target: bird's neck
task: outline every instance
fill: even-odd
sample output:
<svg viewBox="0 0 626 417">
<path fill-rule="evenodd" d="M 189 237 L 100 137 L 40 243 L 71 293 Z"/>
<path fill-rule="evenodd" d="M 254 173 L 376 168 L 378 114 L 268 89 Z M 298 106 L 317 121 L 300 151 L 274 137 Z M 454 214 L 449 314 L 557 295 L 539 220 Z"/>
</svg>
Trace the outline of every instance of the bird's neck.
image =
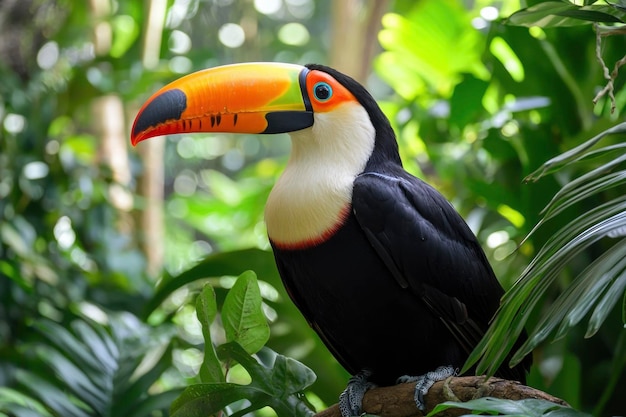
<svg viewBox="0 0 626 417">
<path fill-rule="evenodd" d="M 359 106 L 345 106 L 330 113 L 316 115 L 315 123 L 311 128 L 291 133 L 292 143 L 292 151 L 287 166 L 271 192 L 266 205 L 265 218 L 269 237 L 275 245 L 285 248 L 306 248 L 323 242 L 334 234 L 341 226 L 350 212 L 354 179 L 365 167 L 374 147 L 375 131 L 364 109 Z"/>
</svg>

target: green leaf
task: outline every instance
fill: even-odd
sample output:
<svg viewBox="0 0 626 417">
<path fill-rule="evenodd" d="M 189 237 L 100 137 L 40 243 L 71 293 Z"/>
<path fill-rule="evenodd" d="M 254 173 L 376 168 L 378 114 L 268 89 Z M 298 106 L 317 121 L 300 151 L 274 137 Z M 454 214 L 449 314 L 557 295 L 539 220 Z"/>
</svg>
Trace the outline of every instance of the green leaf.
<svg viewBox="0 0 626 417">
<path fill-rule="evenodd" d="M 276 266 L 272 252 L 258 249 L 244 249 L 228 252 L 223 252 L 210 255 L 201 262 L 189 269 L 174 277 L 165 277 L 152 299 L 146 303 L 145 316 L 147 316 L 151 313 L 169 296 L 178 289 L 190 283 L 200 279 L 205 279 L 209 277 L 219 277 L 227 275 L 233 276 L 237 276 L 247 269 L 255 271 L 260 276 L 277 275 Z M 242 266 L 242 260 L 245 260 L 245 265 Z"/>
<path fill-rule="evenodd" d="M 575 179 L 569 182 L 560 189 L 542 211 L 544 217 L 539 225 L 555 216 L 567 208 L 584 199 L 606 190 L 620 185 L 626 183 L 626 170 L 614 172 L 610 172 L 620 164 L 626 160 L 626 155 L 621 155 Z"/>
<path fill-rule="evenodd" d="M 26 292 L 30 294 L 33 292 L 33 284 L 32 280 L 28 277 L 23 276 L 18 267 L 14 262 L 9 262 L 4 260 L 0 260 L 0 274 L 5 277 L 9 278 L 18 285 Z M 2 230 L 0 230 L 0 235 L 2 234 Z"/>
<path fill-rule="evenodd" d="M 223 360 L 231 360 L 238 363 L 248 372 L 252 379 L 252 383 L 257 386 L 261 386 L 269 392 L 271 392 L 270 384 L 267 379 L 268 374 L 261 363 L 250 354 L 241 346 L 235 342 L 230 342 L 217 347 L 217 353 L 219 358 Z"/>
<path fill-rule="evenodd" d="M 487 81 L 479 79 L 470 74 L 463 74 L 463 80 L 455 86 L 454 91 L 450 100 L 450 114 L 449 118 L 450 124 L 454 125 L 460 128 L 476 118 L 479 113 L 484 110 L 482 103 L 482 99 L 489 85 Z"/>
<path fill-rule="evenodd" d="M 538 169 L 529 175 L 524 180 L 525 182 L 536 181 L 549 173 L 555 172 L 564 165 L 569 162 L 584 155 L 592 147 L 605 137 L 609 135 L 616 134 L 626 133 L 626 122 L 623 122 L 602 132 L 581 144 L 547 161 Z"/>
<path fill-rule="evenodd" d="M 257 355 L 261 364 L 273 370 L 272 379 L 270 385 L 275 387 L 284 386 L 283 390 L 290 393 L 294 393 L 302 391 L 312 385 L 315 381 L 316 377 L 312 370 L 294 359 L 279 354 L 267 348 L 263 348 Z"/>
<path fill-rule="evenodd" d="M 216 316 L 218 311 L 215 293 L 211 285 L 205 285 L 202 289 L 201 293 L 198 296 L 196 302 L 196 312 L 198 319 L 202 325 L 208 329 L 213 322 Z"/>
<path fill-rule="evenodd" d="M 250 406 L 231 415 L 236 417 L 267 406 L 274 409 L 278 415 L 301 416 L 311 416 L 313 412 L 308 403 L 299 393 L 314 382 L 315 377 L 310 369 L 294 360 L 275 353 L 266 348 L 260 352 L 258 361 L 243 349 L 239 344 L 232 342 L 220 346 L 216 349 L 220 359 L 236 361 L 247 370 L 253 381 L 248 385 L 240 385 L 229 383 L 197 384 L 189 386 L 174 402 L 170 410 L 172 417 L 203 417 L 214 414 L 228 406 L 244 399 L 250 401 Z"/>
<path fill-rule="evenodd" d="M 41 403 L 24 393 L 8 387 L 0 387 L 0 411 L 8 411 L 12 416 L 19 417 L 52 417 L 52 416 Z M 4 415 L 1 412 L 0 415 Z"/>
<path fill-rule="evenodd" d="M 473 27 L 466 11 L 460 3 L 453 1 L 430 0 L 418 2 L 410 14 L 390 13 L 385 14 L 382 19 L 383 28 L 378 34 L 378 40 L 386 51 L 378 56 L 375 63 L 379 75 L 394 88 L 397 93 L 407 100 L 414 100 L 426 91 L 426 87 L 431 87 L 445 97 L 449 96 L 462 74 L 469 73 L 480 79 L 487 79 L 489 75 L 481 59 L 484 40 Z"/>
<path fill-rule="evenodd" d="M 108 379 L 105 376 L 93 373 L 88 373 L 93 379 L 89 378 L 85 372 L 60 352 L 46 345 L 36 346 L 35 351 L 41 360 L 52 369 L 59 380 L 63 381 L 67 389 L 74 395 L 86 403 L 95 410 L 103 410 L 107 403 L 107 398 L 110 393 L 110 387 L 107 383 Z"/>
<path fill-rule="evenodd" d="M 626 327 L 626 291 L 625 291 L 623 296 L 622 309 L 622 319 L 624 326 L 625 329 Z"/>
<path fill-rule="evenodd" d="M 15 374 L 16 380 L 37 399 L 38 399 L 57 415 L 64 416 L 89 417 L 93 414 L 84 407 L 77 405 L 77 402 L 72 400 L 63 390 L 34 374 L 23 370 L 17 370 Z"/>
<path fill-rule="evenodd" d="M 431 417 L 445 410 L 458 408 L 473 411 L 479 413 L 486 413 L 495 414 L 503 416 L 528 417 L 543 417 L 547 416 L 556 417 L 592 417 L 588 414 L 574 410 L 569 407 L 559 405 L 545 400 L 533 399 L 514 400 L 485 397 L 465 402 L 447 402 L 437 405 L 426 417 Z"/>
<path fill-rule="evenodd" d="M 511 25 L 531 27 L 538 26 L 545 28 L 552 27 L 561 27 L 588 24 L 593 22 L 610 23 L 624 22 L 624 15 L 623 11 L 609 5 L 598 5 L 580 6 L 567 2 L 546 1 L 521 10 L 511 15 L 504 23 Z"/>
<path fill-rule="evenodd" d="M 196 303 L 196 314 L 202 326 L 202 331 L 205 343 L 204 350 L 204 359 L 199 371 L 201 381 L 207 383 L 225 382 L 225 379 L 221 364 L 217 357 L 211 335 L 211 326 L 217 314 L 217 306 L 215 293 L 213 289 L 210 285 L 205 285 L 198 297 Z"/>
<path fill-rule="evenodd" d="M 218 412 L 234 402 L 244 399 L 254 399 L 257 395 L 256 390 L 243 386 L 230 383 L 215 383 L 213 384 L 196 384 L 188 386 L 176 400 L 172 404 L 170 410 L 171 417 L 204 417 L 212 415 Z"/>
<path fill-rule="evenodd" d="M 17 405 L 13 405 L 9 410 L 6 410 L 11 414 L 6 414 L 0 410 L 0 417 L 53 417 L 52 414 L 48 413 L 44 410 L 41 412 L 32 410 L 32 409 Z"/>
<path fill-rule="evenodd" d="M 596 307 L 591 316 L 585 336 L 586 338 L 593 336 L 598 330 L 618 302 L 626 287 L 626 268 L 621 264 L 621 270 L 618 275 L 614 278 L 614 281 L 610 288 L 606 291 L 604 297 L 598 301 Z M 626 256 L 626 251 L 623 251 L 623 256 Z"/>
<path fill-rule="evenodd" d="M 123 56 L 133 44 L 138 37 L 140 32 L 137 23 L 132 16 L 126 15 L 117 15 L 111 20 L 111 24 L 113 31 L 113 42 L 110 51 L 110 55 L 115 58 L 119 58 Z"/>
<path fill-rule="evenodd" d="M 596 306 L 589 323 L 589 329 L 596 328 L 603 322 L 607 315 L 603 315 L 601 322 L 597 316 L 608 307 L 610 311 L 617 302 L 608 302 L 606 297 L 622 291 L 625 283 L 626 253 L 626 239 L 613 246 L 591 264 L 574 280 L 581 283 L 580 293 L 574 295 L 569 303 L 565 303 L 569 310 L 555 338 L 563 337 L 568 327 L 572 327 L 580 321 L 595 304 Z M 591 337 L 592 333 L 588 333 L 586 337 Z M 559 299 L 566 298 L 560 295 Z M 597 323 L 593 327 L 592 323 Z"/>
<path fill-rule="evenodd" d="M 112 406 L 110 415 L 115 416 L 136 416 L 149 415 L 153 410 L 168 409 L 171 403 L 182 391 L 182 388 L 168 391 L 154 395 L 147 396 L 145 395 L 172 365 L 172 357 L 173 345 L 169 344 L 163 353 L 154 360 L 155 365 L 129 385 L 121 384 L 123 388 L 122 392 L 118 393 Z"/>
<path fill-rule="evenodd" d="M 38 320 L 33 326 L 49 340 L 53 345 L 57 347 L 59 352 L 65 352 L 65 357 L 69 359 L 80 368 L 86 370 L 110 375 L 118 365 L 109 361 L 111 355 L 102 351 L 91 352 L 86 347 L 82 340 L 78 338 L 68 330 L 62 326 L 50 320 Z M 90 342 L 93 345 L 98 345 L 102 346 L 102 341 L 98 336 L 94 336 L 99 340 Z M 104 361 L 101 361 L 99 356 L 94 355 L 93 353 L 102 353 Z M 87 337 L 93 337 L 92 333 Z M 85 332 L 85 328 L 80 330 Z"/>
<path fill-rule="evenodd" d="M 82 163 L 86 164 L 93 164 L 96 157 L 97 141 L 93 135 L 86 134 L 67 135 L 63 140 L 60 152 L 72 156 Z"/>
<path fill-rule="evenodd" d="M 115 344 L 108 333 L 96 331 L 89 323 L 83 320 L 75 320 L 70 324 L 75 333 L 77 340 L 80 340 L 88 349 L 83 349 L 85 354 L 93 358 L 97 358 L 97 363 L 100 368 L 104 368 L 107 375 L 113 375 L 118 368 L 119 364 L 119 350 L 115 348 L 111 350 L 111 346 Z"/>
<path fill-rule="evenodd" d="M 253 271 L 247 271 L 240 275 L 234 285 L 228 293 L 224 302 L 222 309 L 222 320 L 226 336 L 227 342 L 236 342 L 240 345 L 249 353 L 255 353 L 263 347 L 269 338 L 269 326 L 262 309 L 262 299 L 257 280 L 256 275 Z"/>
<path fill-rule="evenodd" d="M 218 347 L 217 352 L 219 357 L 224 360 L 229 359 L 238 361 L 250 375 L 253 381 L 247 386 L 253 387 L 261 392 L 270 396 L 265 405 L 272 407 L 280 415 L 307 416 L 312 415 L 311 406 L 300 393 L 311 385 L 317 379 L 312 370 L 296 360 L 280 355 L 265 347 L 258 353 L 258 361 L 249 354 L 240 346 L 236 343 L 228 343 Z"/>
<path fill-rule="evenodd" d="M 529 353 L 543 341 L 560 325 L 554 340 L 564 337 L 569 329 L 579 323 L 582 319 L 594 305 L 598 304 L 603 294 L 609 294 L 613 291 L 611 284 L 616 278 L 616 271 L 622 271 L 626 265 L 626 240 L 614 246 L 593 262 L 579 275 L 573 281 L 568 287 L 555 301 L 543 315 L 536 327 L 530 332 L 527 340 L 519 349 L 512 359 L 515 363 Z"/>
</svg>

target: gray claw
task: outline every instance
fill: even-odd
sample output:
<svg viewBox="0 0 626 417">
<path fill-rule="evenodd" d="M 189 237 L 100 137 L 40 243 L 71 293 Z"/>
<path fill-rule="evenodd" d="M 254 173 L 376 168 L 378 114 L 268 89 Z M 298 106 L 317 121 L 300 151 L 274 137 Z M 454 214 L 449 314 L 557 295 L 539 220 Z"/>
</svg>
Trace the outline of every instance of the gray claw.
<svg viewBox="0 0 626 417">
<path fill-rule="evenodd" d="M 414 395 L 414 400 L 418 409 L 425 411 L 425 404 L 424 397 L 435 382 L 443 380 L 456 374 L 456 370 L 451 366 L 441 366 L 435 370 L 419 376 L 403 376 L 397 379 L 398 383 L 414 382 L 416 383 Z"/>
<path fill-rule="evenodd" d="M 342 417 L 352 417 L 361 415 L 362 411 L 362 402 L 365 392 L 375 386 L 367 380 L 371 376 L 371 372 L 364 370 L 355 375 L 350 379 L 346 388 L 341 394 L 339 398 L 339 406 Z"/>
</svg>

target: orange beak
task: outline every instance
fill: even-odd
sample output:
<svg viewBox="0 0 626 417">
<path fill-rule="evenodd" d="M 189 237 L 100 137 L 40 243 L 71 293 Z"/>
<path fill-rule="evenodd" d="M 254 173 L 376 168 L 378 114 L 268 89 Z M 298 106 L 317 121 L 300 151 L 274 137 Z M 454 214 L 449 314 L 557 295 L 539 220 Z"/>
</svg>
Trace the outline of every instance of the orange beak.
<svg viewBox="0 0 626 417">
<path fill-rule="evenodd" d="M 131 142 L 134 146 L 141 141 L 152 137 L 170 134 L 200 132 L 263 133 L 279 133 L 295 131 L 310 127 L 313 123 L 313 111 L 305 90 L 306 76 L 309 70 L 303 66 L 278 63 L 247 63 L 216 67 L 190 74 L 175 81 L 162 88 L 147 100 L 137 115 L 132 128 Z"/>
</svg>

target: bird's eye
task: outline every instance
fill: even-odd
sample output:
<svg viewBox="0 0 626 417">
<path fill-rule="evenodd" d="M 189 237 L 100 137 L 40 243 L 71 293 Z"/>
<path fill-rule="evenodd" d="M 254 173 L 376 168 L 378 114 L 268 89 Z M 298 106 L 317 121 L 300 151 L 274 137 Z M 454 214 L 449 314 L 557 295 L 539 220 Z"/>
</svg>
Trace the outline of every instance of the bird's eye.
<svg viewBox="0 0 626 417">
<path fill-rule="evenodd" d="M 332 88 L 328 83 L 324 82 L 319 82 L 314 85 L 313 90 L 314 95 L 317 100 L 321 102 L 325 102 L 331 98 L 333 93 Z"/>
</svg>

